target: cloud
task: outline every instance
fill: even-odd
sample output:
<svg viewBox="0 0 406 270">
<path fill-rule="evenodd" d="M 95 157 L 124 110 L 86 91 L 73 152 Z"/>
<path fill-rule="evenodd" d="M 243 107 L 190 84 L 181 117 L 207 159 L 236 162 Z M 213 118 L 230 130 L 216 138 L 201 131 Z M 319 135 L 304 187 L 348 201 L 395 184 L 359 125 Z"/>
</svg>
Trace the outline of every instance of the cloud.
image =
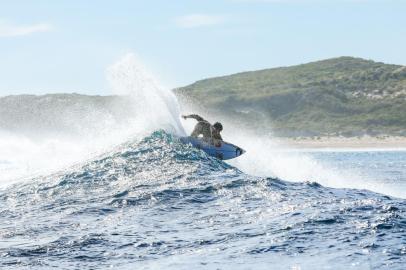
<svg viewBox="0 0 406 270">
<path fill-rule="evenodd" d="M 35 33 L 44 32 L 48 32 L 52 30 L 53 30 L 53 26 L 47 23 L 41 23 L 29 25 L 15 25 L 5 22 L 1 22 L 0 20 L 0 37 L 9 37 L 24 36 L 29 35 Z"/>
<path fill-rule="evenodd" d="M 175 18 L 175 21 L 176 25 L 182 28 L 194 28 L 198 27 L 214 25 L 222 23 L 226 20 L 224 16 L 217 15 L 199 14 L 190 14 L 188 15 L 182 16 Z"/>
</svg>

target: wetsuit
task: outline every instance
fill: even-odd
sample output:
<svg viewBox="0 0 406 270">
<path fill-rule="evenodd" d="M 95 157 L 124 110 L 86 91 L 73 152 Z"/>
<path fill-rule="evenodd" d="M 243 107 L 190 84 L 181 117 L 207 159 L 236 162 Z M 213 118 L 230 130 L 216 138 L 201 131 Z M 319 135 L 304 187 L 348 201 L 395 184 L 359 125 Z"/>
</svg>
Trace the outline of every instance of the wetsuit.
<svg viewBox="0 0 406 270">
<path fill-rule="evenodd" d="M 193 137 L 198 137 L 199 135 L 203 135 L 203 138 L 207 139 L 222 140 L 222 138 L 220 134 L 208 121 L 204 119 L 201 116 L 194 114 L 186 116 L 189 118 L 192 118 L 198 121 L 191 135 Z"/>
</svg>

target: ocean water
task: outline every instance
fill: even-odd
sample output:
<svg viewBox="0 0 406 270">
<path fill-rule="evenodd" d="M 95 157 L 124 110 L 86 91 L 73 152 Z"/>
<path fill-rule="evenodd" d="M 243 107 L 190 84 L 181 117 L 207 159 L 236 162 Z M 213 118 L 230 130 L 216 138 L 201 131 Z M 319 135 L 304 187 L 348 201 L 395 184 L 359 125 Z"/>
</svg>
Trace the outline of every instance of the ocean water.
<svg viewBox="0 0 406 270">
<path fill-rule="evenodd" d="M 207 156 L 201 151 L 182 144 L 173 136 L 163 131 L 157 131 L 139 141 L 129 141 L 100 156 L 56 173 L 10 186 L 0 191 L 0 268 L 13 269 L 141 269 L 404 269 L 406 262 L 406 200 L 366 190 L 325 187 L 316 182 L 289 182 L 279 178 L 251 176 L 226 163 Z M 377 174 L 404 187 L 406 152 L 397 152 L 367 153 L 339 153 L 312 153 L 321 159 L 328 158 L 349 165 L 347 155 L 356 155 L 351 159 L 371 164 Z M 388 159 L 397 160 L 389 167 L 373 165 Z"/>
<path fill-rule="evenodd" d="M 313 158 L 323 165 L 328 166 L 338 172 L 352 172 L 353 176 L 359 180 L 363 189 L 367 189 L 401 198 L 406 198 L 406 150 L 398 149 L 368 149 L 360 150 L 342 149 L 344 150 L 314 151 L 305 153 Z"/>
<path fill-rule="evenodd" d="M 161 87 L 131 53 L 111 66 L 107 72 L 114 92 L 125 95 L 135 108 L 125 116 L 125 122 L 103 111 L 97 111 L 89 121 L 101 123 L 88 128 L 89 107 L 82 116 L 77 109 L 62 127 L 74 123 L 76 131 L 84 130 L 80 137 L 60 136 L 62 130 L 43 130 L 40 141 L 35 133 L 39 127 L 32 126 L 33 136 L 0 129 L 0 269 L 293 269 L 406 269 L 406 151 L 300 151 L 276 145 L 271 138 L 258 137 L 254 131 L 244 131 L 224 122 L 224 138 L 244 148 L 248 152 L 237 159 L 226 162 L 207 156 L 204 152 L 179 142 L 178 138 L 194 127 L 191 121 L 180 122 L 181 108 L 173 94 Z M 56 123 L 62 119 L 53 117 L 58 111 L 43 115 L 33 109 L 32 113 L 44 118 L 37 121 L 43 123 Z M 183 106 L 182 112 L 193 112 L 193 108 Z M 48 99 L 44 101 L 44 107 L 55 101 Z M 18 124 L 18 106 L 14 114 Z"/>
</svg>

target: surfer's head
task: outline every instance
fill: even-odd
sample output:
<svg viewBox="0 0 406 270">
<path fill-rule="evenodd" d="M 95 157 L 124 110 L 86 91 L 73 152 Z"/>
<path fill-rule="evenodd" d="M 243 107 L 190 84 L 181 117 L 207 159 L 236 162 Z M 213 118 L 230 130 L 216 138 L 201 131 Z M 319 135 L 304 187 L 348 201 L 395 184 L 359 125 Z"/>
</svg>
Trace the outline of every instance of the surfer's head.
<svg viewBox="0 0 406 270">
<path fill-rule="evenodd" d="M 221 132 L 223 129 L 223 127 L 221 123 L 217 122 L 215 123 L 214 123 L 213 127 L 219 132 Z"/>
</svg>

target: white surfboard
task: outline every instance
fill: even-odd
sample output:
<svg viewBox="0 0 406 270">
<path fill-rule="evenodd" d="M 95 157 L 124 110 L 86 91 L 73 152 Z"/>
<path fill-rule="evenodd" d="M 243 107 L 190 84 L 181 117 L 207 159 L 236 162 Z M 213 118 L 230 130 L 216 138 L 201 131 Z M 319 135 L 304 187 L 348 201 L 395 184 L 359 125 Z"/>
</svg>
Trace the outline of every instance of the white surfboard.
<svg viewBox="0 0 406 270">
<path fill-rule="evenodd" d="M 192 144 L 196 148 L 201 149 L 209 155 L 217 158 L 222 160 L 226 160 L 230 159 L 235 158 L 246 152 L 239 147 L 229 143 L 223 141 L 219 141 L 213 144 L 208 141 L 201 138 L 197 138 L 188 136 L 190 137 L 181 137 L 180 140 L 183 143 L 188 144 Z"/>
</svg>

